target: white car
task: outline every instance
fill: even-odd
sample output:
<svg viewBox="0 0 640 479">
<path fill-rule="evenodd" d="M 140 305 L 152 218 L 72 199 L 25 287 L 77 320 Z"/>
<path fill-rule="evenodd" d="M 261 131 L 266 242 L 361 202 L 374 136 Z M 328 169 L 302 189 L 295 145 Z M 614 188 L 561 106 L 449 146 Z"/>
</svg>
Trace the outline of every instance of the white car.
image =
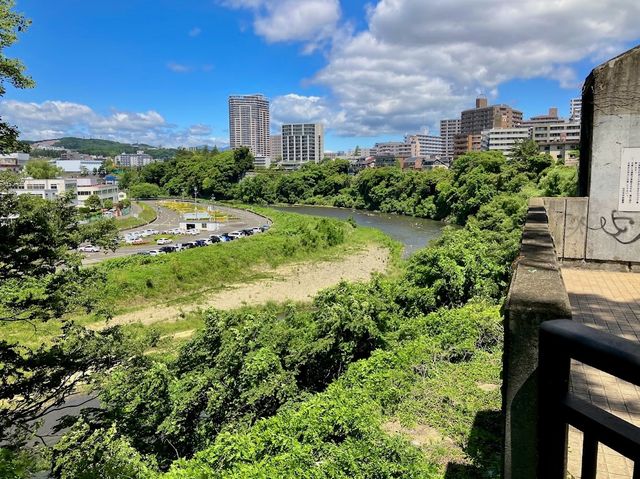
<svg viewBox="0 0 640 479">
<path fill-rule="evenodd" d="M 191 229 L 186 231 L 186 234 L 195 236 L 196 235 L 200 234 L 200 230 L 196 229 Z"/>
<path fill-rule="evenodd" d="M 91 253 L 100 251 L 100 247 L 91 245 L 90 244 L 88 245 L 83 245 L 78 248 L 78 251 L 81 252 Z"/>
<path fill-rule="evenodd" d="M 160 238 L 156 240 L 156 243 L 159 245 L 165 245 L 169 244 L 173 242 L 172 239 L 166 238 Z"/>
<path fill-rule="evenodd" d="M 158 250 L 149 250 L 147 254 L 151 256 L 156 256 L 166 254 L 164 251 Z"/>
<path fill-rule="evenodd" d="M 235 231 L 228 233 L 227 236 L 233 239 L 237 239 L 245 237 L 245 234 L 240 231 Z"/>
</svg>

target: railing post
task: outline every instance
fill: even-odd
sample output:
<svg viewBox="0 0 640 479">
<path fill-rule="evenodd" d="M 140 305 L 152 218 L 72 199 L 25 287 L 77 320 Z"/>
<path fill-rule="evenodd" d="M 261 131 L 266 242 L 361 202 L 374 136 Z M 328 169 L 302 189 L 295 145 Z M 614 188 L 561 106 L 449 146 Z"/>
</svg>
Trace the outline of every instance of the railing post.
<svg viewBox="0 0 640 479">
<path fill-rule="evenodd" d="M 570 369 L 570 359 L 560 342 L 555 340 L 554 335 L 542 324 L 540 329 L 538 375 L 538 404 L 539 410 L 538 417 L 539 421 L 538 446 L 538 478 L 553 479 L 564 479 L 566 474 L 567 447 L 568 427 L 563 412 L 562 404 L 568 393 Z"/>
</svg>

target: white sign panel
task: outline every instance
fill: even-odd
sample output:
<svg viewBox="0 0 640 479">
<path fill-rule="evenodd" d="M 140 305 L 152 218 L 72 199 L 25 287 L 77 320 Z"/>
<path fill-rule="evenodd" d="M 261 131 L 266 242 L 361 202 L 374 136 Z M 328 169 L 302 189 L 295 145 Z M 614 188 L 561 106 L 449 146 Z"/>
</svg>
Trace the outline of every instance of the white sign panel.
<svg viewBox="0 0 640 479">
<path fill-rule="evenodd" d="M 633 148 L 623 148 L 621 161 L 620 172 L 619 198 L 618 211 L 636 212 L 640 211 L 640 146 Z"/>
</svg>

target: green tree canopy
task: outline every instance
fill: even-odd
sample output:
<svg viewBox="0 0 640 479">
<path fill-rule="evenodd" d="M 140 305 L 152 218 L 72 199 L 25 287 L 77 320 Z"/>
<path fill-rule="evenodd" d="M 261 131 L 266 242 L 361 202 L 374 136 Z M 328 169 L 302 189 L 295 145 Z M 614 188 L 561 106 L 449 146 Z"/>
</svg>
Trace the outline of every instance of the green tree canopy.
<svg viewBox="0 0 640 479">
<path fill-rule="evenodd" d="M 31 159 L 26 163 L 25 170 L 26 174 L 31 177 L 37 179 L 52 179 L 61 176 L 64 172 L 64 170 L 44 159 Z"/>
</svg>

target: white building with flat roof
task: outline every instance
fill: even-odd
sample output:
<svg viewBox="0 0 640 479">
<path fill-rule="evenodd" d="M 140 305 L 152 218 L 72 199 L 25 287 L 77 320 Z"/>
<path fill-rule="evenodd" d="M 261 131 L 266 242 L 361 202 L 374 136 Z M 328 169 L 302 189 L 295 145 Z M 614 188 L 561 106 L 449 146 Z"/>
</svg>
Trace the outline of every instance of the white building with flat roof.
<svg viewBox="0 0 640 479">
<path fill-rule="evenodd" d="M 114 157 L 115 164 L 119 166 L 126 167 L 142 167 L 154 162 L 155 161 L 150 155 L 145 153 L 143 150 L 140 150 L 135 153 L 122 153 Z"/>
<path fill-rule="evenodd" d="M 55 165 L 60 168 L 66 173 L 80 173 L 85 171 L 91 174 L 98 171 L 102 165 L 103 162 L 100 160 L 62 159 L 54 160 Z"/>
<path fill-rule="evenodd" d="M 507 156 L 510 154 L 512 149 L 519 143 L 531 138 L 531 129 L 527 127 L 517 127 L 513 128 L 496 128 L 484 130 L 481 135 L 481 149 L 488 151 L 500 151 Z"/>
<path fill-rule="evenodd" d="M 22 183 L 17 188 L 12 190 L 12 192 L 19 195 L 26 194 L 37 196 L 47 200 L 53 200 L 66 193 L 71 193 L 75 198 L 76 186 L 76 181 L 72 179 L 57 178 L 53 179 L 43 179 L 25 178 Z"/>
<path fill-rule="evenodd" d="M 320 123 L 298 123 L 294 124 L 283 124 L 281 129 L 282 133 L 282 158 L 281 165 L 286 169 L 299 166 L 306 163 L 318 163 L 323 159 L 324 151 L 324 126 Z"/>
<path fill-rule="evenodd" d="M 405 135 L 405 143 L 411 144 L 412 151 L 412 156 L 416 157 L 427 156 L 443 156 L 444 150 L 444 144 L 441 136 L 437 136 L 424 134 Z"/>
<path fill-rule="evenodd" d="M 580 97 L 576 98 L 570 100 L 570 120 L 576 122 L 581 123 L 582 105 L 582 98 Z"/>
<path fill-rule="evenodd" d="M 96 181 L 95 178 L 76 178 L 77 189 L 77 198 L 78 206 L 80 207 L 84 206 L 84 203 L 88 197 L 95 194 L 99 197 L 101 201 L 110 200 L 114 203 L 119 202 L 119 189 L 117 185 L 113 184 L 107 184 Z"/>
</svg>

